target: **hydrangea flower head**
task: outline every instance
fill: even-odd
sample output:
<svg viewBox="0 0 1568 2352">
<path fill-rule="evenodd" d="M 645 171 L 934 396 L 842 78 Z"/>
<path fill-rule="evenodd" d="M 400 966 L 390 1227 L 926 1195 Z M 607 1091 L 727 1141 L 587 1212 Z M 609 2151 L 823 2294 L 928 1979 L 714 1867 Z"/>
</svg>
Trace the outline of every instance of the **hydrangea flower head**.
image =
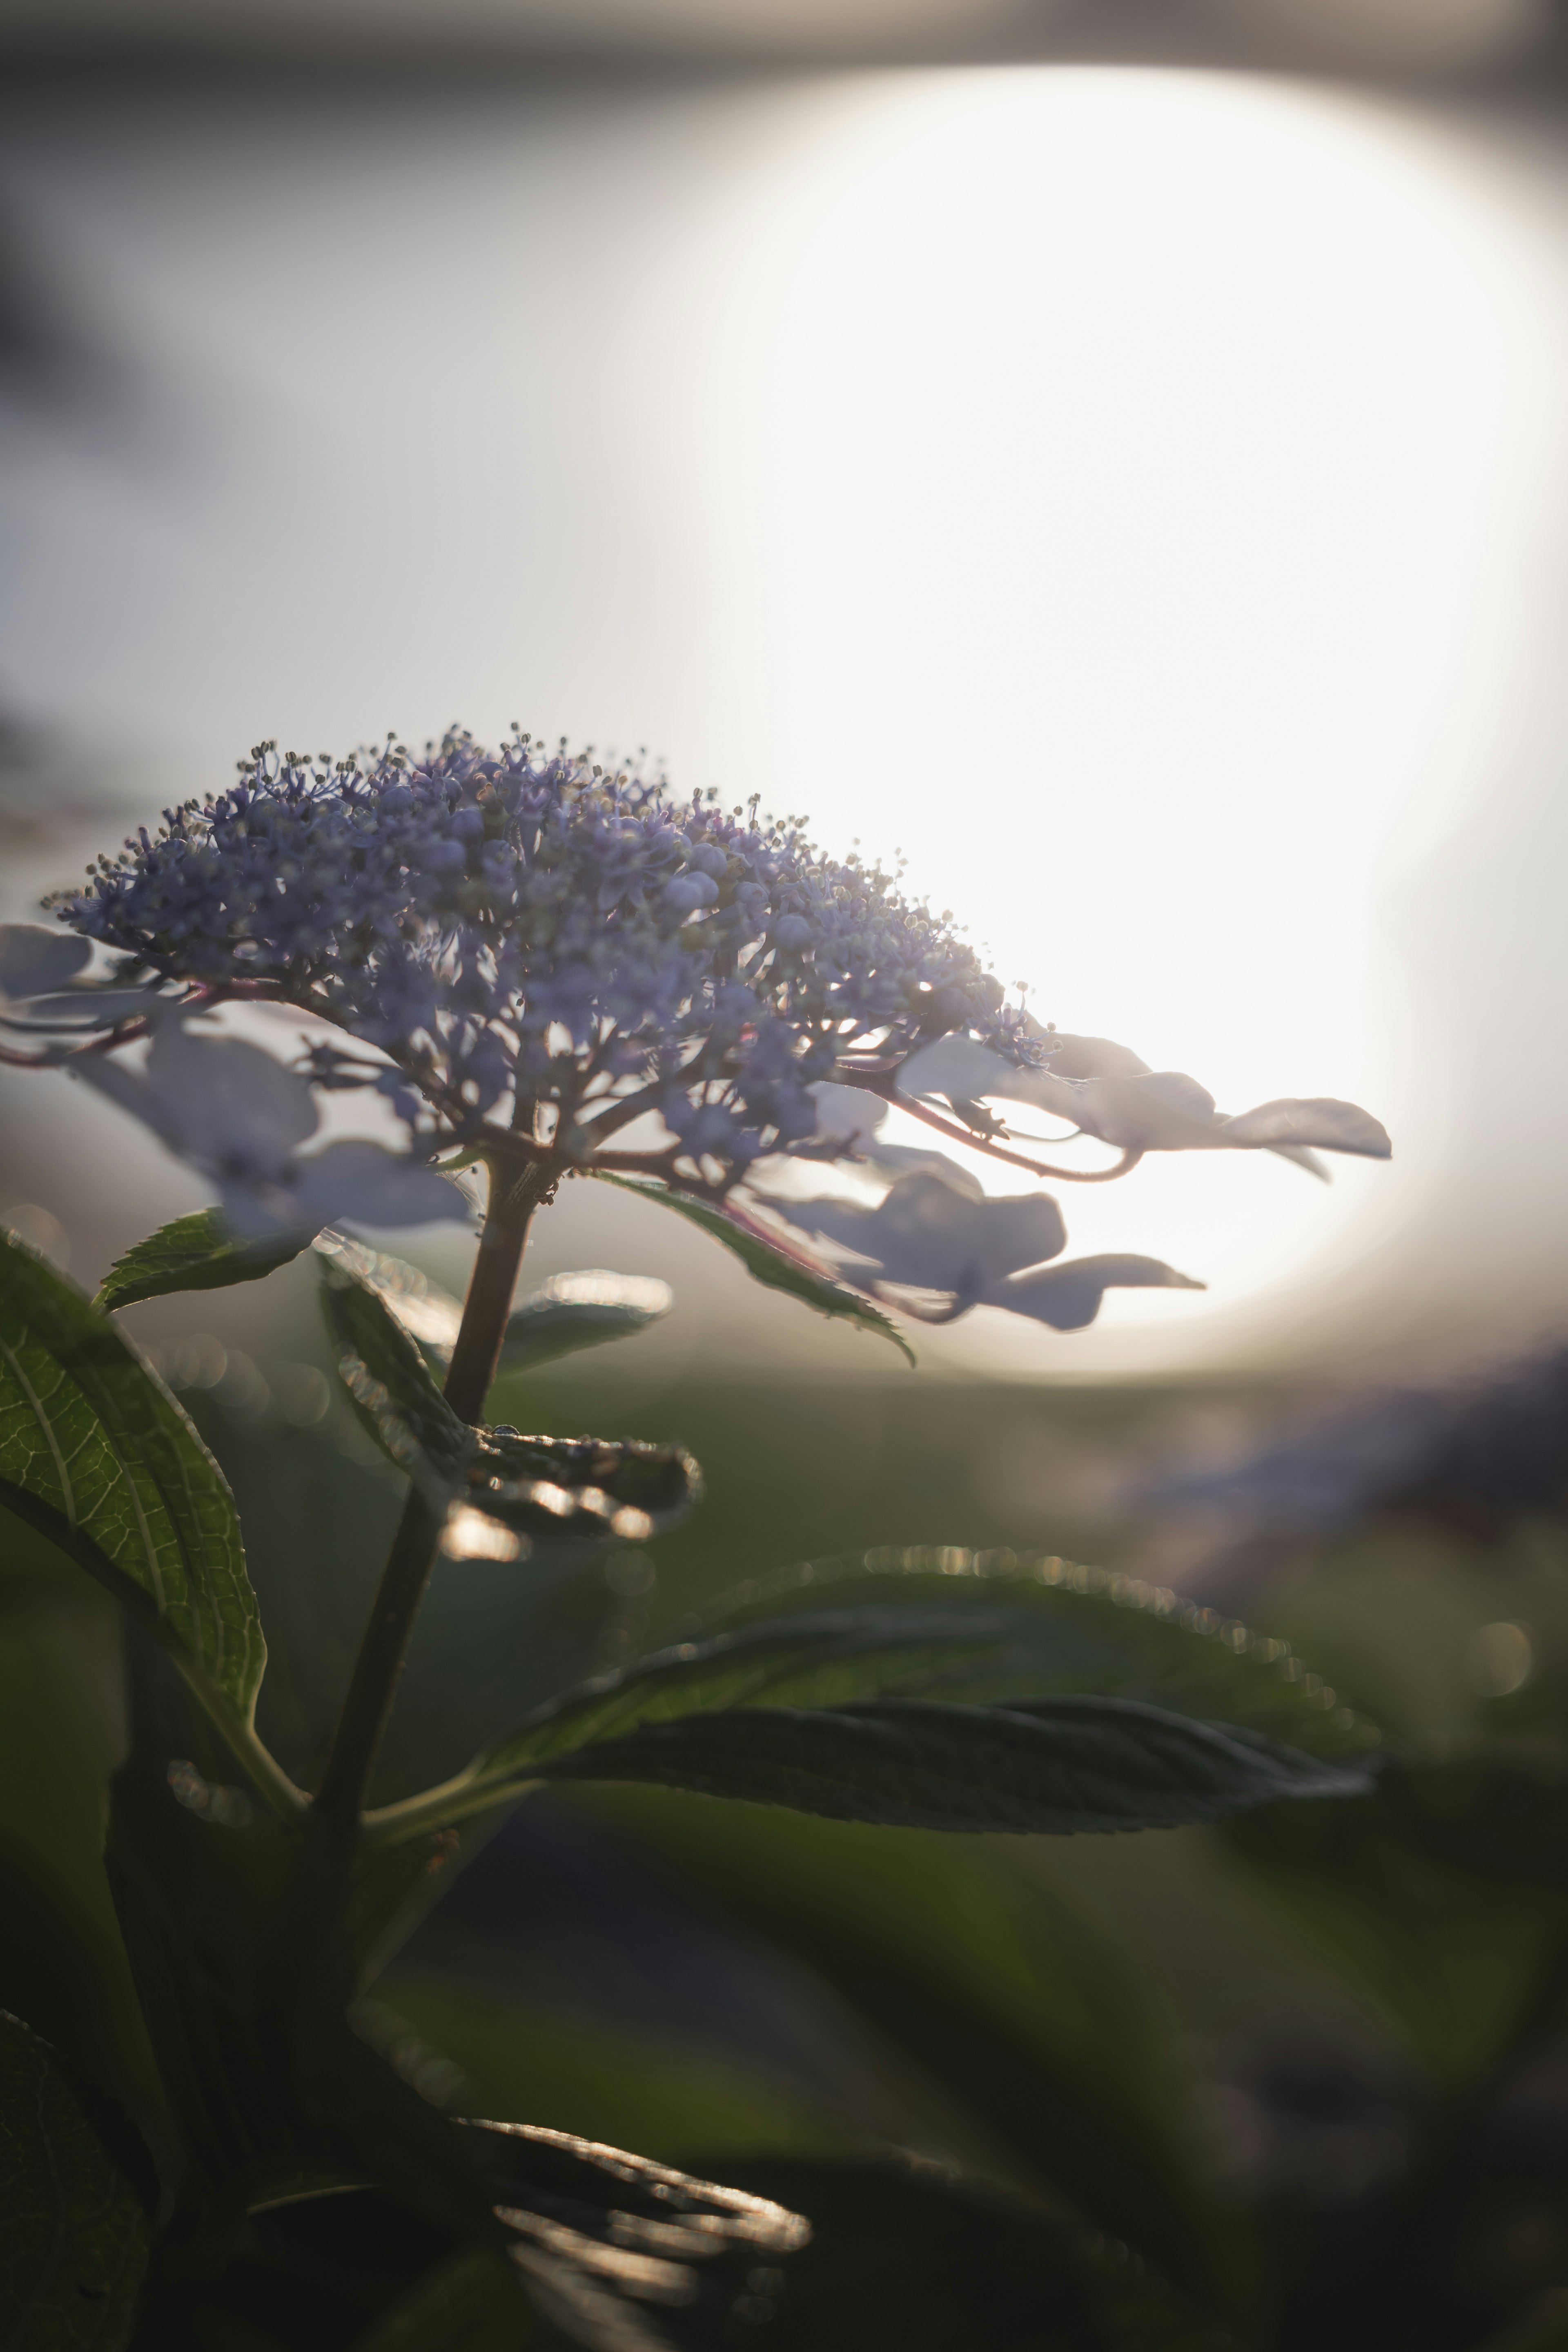
<svg viewBox="0 0 1568 2352">
<path fill-rule="evenodd" d="M 166 979 L 284 1002 L 321 1015 L 387 1058 L 371 1066 L 334 1052 L 318 1058 L 319 1083 L 378 1082 L 413 1128 L 443 1139 L 471 1140 L 500 1104 L 570 1160 L 643 1113 L 658 1113 L 691 1167 L 725 1185 L 758 1157 L 811 1136 L 817 1121 L 810 1088 L 857 1051 L 890 1061 L 961 1027 L 1018 1064 L 1040 1055 L 971 947 L 879 867 L 821 854 L 796 824 L 673 794 L 661 780 L 541 750 L 521 734 L 493 752 L 456 731 L 418 759 L 395 746 L 331 767 L 259 747 L 230 792 L 174 811 L 56 906 L 62 919 Z"/>
<path fill-rule="evenodd" d="M 1107 1287 L 1194 1286 L 1160 1261 L 1121 1254 L 1058 1263 L 1066 1231 L 1051 1198 L 990 1199 L 972 1171 L 913 1136 L 921 1129 L 1032 1177 L 1099 1183 L 1127 1172 L 1150 1150 L 1277 1151 L 1326 1176 L 1318 1150 L 1387 1157 L 1388 1137 L 1364 1110 L 1333 1098 L 1279 1099 L 1230 1117 L 1187 1075 L 1153 1070 L 1121 1045 L 1042 1029 L 1005 997 L 964 938 L 879 866 L 823 854 L 795 821 L 673 793 L 661 778 L 542 749 L 520 732 L 494 751 L 456 730 L 416 759 L 397 744 L 335 764 L 258 747 L 226 793 L 170 811 L 54 905 L 70 932 L 0 925 L 0 1024 L 35 1041 L 0 1059 L 66 1066 L 132 1112 L 213 1184 L 235 1232 L 305 1234 L 342 1218 L 376 1228 L 466 1214 L 468 1203 L 430 1161 L 450 1149 L 489 1168 L 491 1199 L 546 1199 L 560 1176 L 584 1171 L 638 1182 L 728 1241 L 753 1274 L 841 1314 L 855 1293 L 931 1322 L 993 1307 L 1067 1330 L 1092 1319 Z M 204 1034 L 208 1010 L 237 998 L 290 1007 L 335 1028 L 290 1071 L 243 1040 Z M 374 1087 L 408 1128 L 408 1148 L 317 1139 L 319 1091 Z M 1044 1164 L 1016 1146 L 1089 1141 L 1119 1154 L 1110 1166 Z M 1016 1106 L 1066 1125 L 1053 1139 L 1015 1131 Z M 127 1067 L 118 1050 L 151 1039 L 144 1063 Z M 112 951 L 110 970 L 88 972 L 93 941 Z M 880 1134 L 893 1107 L 914 1130 Z"/>
</svg>

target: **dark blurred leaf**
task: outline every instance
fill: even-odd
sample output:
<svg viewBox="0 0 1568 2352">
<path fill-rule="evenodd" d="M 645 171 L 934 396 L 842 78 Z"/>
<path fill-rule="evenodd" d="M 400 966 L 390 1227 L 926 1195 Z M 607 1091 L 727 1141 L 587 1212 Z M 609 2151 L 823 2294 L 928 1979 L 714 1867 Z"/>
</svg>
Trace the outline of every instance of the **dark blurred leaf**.
<svg viewBox="0 0 1568 2352">
<path fill-rule="evenodd" d="M 24 2017 L 58 2050 L 72 2073 L 100 2085 L 150 2129 L 162 2098 L 102 1865 L 103 1821 L 111 1759 L 110 1731 L 102 1720 L 99 1676 L 114 1654 L 112 1606 L 106 1601 L 89 1612 L 37 1610 L 5 1619 L 0 1647 L 0 2006 Z M 6 1516 L 0 1522 L 0 1549 L 11 1556 L 41 1540 Z"/>
<path fill-rule="evenodd" d="M 0 2011 L 0 2339 L 10 2352 L 117 2352 L 126 2340 L 147 2253 L 148 2230 L 144 2207 L 68 2084 L 49 2048 L 18 2021 Z"/>
<path fill-rule="evenodd" d="M 232 1236 L 217 1211 L 209 1209 L 177 1219 L 135 1245 L 114 1263 L 93 1300 L 94 1307 L 106 1313 L 165 1294 L 216 1288 L 260 1279 L 301 1254 L 313 1237 L 310 1232 L 295 1232 L 247 1242 Z"/>
<path fill-rule="evenodd" d="M 1552 1846 L 1542 1853 L 1541 1873 L 1508 1868 L 1506 1840 L 1521 1838 L 1521 1814 L 1505 1829 L 1512 1801 L 1489 1815 L 1499 1832 L 1494 1854 L 1487 1858 L 1489 1803 L 1475 1805 L 1466 1774 L 1442 1771 L 1429 1790 L 1426 1774 L 1394 1769 L 1384 1787 L 1343 1807 L 1310 1804 L 1226 1827 L 1226 1844 L 1247 1866 L 1248 1885 L 1288 1921 L 1305 1947 L 1373 2002 L 1440 2082 L 1458 2086 L 1486 2073 L 1532 2016 L 1568 1939 L 1568 1889 L 1553 1883 Z"/>
<path fill-rule="evenodd" d="M 1495 2336 L 1490 2334 L 1476 2352 L 1562 2352 L 1568 2344 L 1568 2290 L 1560 2285 L 1549 2288 L 1534 2299 L 1533 2306 L 1524 2317 Z"/>
<path fill-rule="evenodd" d="M 593 1171 L 599 1180 L 668 1207 L 715 1239 L 741 1261 L 748 1274 L 762 1286 L 781 1290 L 827 1317 L 846 1319 L 890 1341 L 912 1366 L 916 1360 L 914 1351 L 892 1320 L 868 1301 L 810 1266 L 784 1245 L 734 1212 L 719 1210 L 660 1185 L 621 1178 L 604 1171 Z"/>
<path fill-rule="evenodd" d="M 954 1631 L 973 1624 L 976 1640 L 1010 1647 L 1017 1679 L 955 1691 L 956 1696 L 1078 1694 L 1133 1698 L 1184 1714 L 1245 1726 L 1308 1753 L 1348 1761 L 1377 1749 L 1377 1728 L 1343 1706 L 1281 1640 L 1263 1637 L 1162 1587 L 1057 1558 L 945 1549 L 900 1548 L 801 1564 L 736 1588 L 666 1636 L 704 1643 L 749 1628 L 783 1634 L 790 1619 L 845 1611 L 882 1612 L 886 1639 L 896 1647 L 900 1625 L 932 1617 Z M 832 1694 L 843 1697 L 868 1696 L 864 1687 Z"/>
<path fill-rule="evenodd" d="M 152 2311 L 136 2352 L 360 2352 L 360 2347 L 453 2346 L 453 2352 L 514 2352 L 530 2339 L 528 2309 L 501 2252 L 454 2247 L 450 2234 L 432 2228 L 407 2207 L 373 2189 L 331 2193 L 319 2189 L 258 2207 L 236 2228 L 227 2261 L 188 2283 L 180 2305 Z M 428 2334 L 430 2306 L 438 2294 L 448 2299 L 448 2336 Z"/>
<path fill-rule="evenodd" d="M 1468 1757 L 1426 1765 L 1397 1763 L 1391 1768 L 1378 1794 L 1377 1812 L 1388 1832 L 1424 1853 L 1480 1875 L 1508 1879 L 1568 1893 L 1568 1784 L 1553 1774 L 1531 1772 L 1511 1759 Z"/>
<path fill-rule="evenodd" d="M 203 1772 L 221 1755 L 158 1653 L 132 1642 L 132 1752 L 113 1781 L 107 1864 L 125 1944 L 186 2160 L 182 2201 L 153 2281 L 149 2342 L 178 2342 L 197 2285 L 237 2246 L 247 2210 L 304 2179 L 373 2182 L 451 2242 L 499 2243 L 499 2234 L 458 2136 L 349 2026 L 353 1956 L 338 1927 L 346 1861 L 331 1830 L 318 1819 L 281 1824 L 256 1808 L 246 1820 L 195 1810 L 170 1776 L 169 1759 L 192 1756 Z"/>
<path fill-rule="evenodd" d="M 488 2116 L 574 2130 L 677 2162 L 694 2147 L 711 2151 L 713 2168 L 727 2173 L 738 2152 L 831 2155 L 845 2146 L 815 2101 L 775 2064 L 740 2058 L 690 2030 L 678 2034 L 637 2024 L 576 2000 L 531 1999 L 512 1946 L 477 1941 L 442 1914 L 406 1957 L 396 1959 L 376 1986 L 376 1999 L 475 2085 L 470 2104 Z"/>
<path fill-rule="evenodd" d="M 982 2160 L 1050 2189 L 1097 2228 L 1125 2240 L 1194 2292 L 1236 2291 L 1249 2254 L 1243 2219 L 1214 2202 L 1193 2162 L 1176 2035 L 1152 1980 L 1120 1943 L 1062 1894 L 1021 1868 L 1021 1850 L 935 1833 L 884 1831 L 742 1809 L 651 1790 L 573 1791 L 568 1804 L 664 1872 L 678 1892 L 792 1964 L 811 1969 L 859 2021 L 873 2053 L 891 2042 L 900 2055 L 900 2081 L 934 2085 L 937 2134 L 948 2142 L 967 2118 Z"/>
<path fill-rule="evenodd" d="M 534 2337 L 528 2309 L 510 2265 L 499 2254 L 468 2248 L 449 2257 L 423 2278 L 353 2345 L 350 2352 L 513 2352 Z"/>
<path fill-rule="evenodd" d="M 223 1477 L 180 1408 L 116 1328 L 67 1280 L 10 1235 L 0 1234 L 0 1497 L 113 1592 L 171 1650 L 207 1707 L 244 1743 L 265 1661 L 265 1646 L 231 1497 Z"/>
<path fill-rule="evenodd" d="M 1369 1785 L 1363 1767 L 1330 1765 L 1237 1728 L 1205 1725 L 1130 1701 L 1081 1697 L 984 1706 L 895 1699 L 816 1710 L 749 1707 L 644 1726 L 626 1738 L 594 1743 L 531 1765 L 536 1778 L 630 1780 L 883 1825 L 1058 1834 L 1173 1827 L 1289 1798 L 1347 1796 Z"/>
<path fill-rule="evenodd" d="M 747 2183 L 797 2204 L 812 2219 L 813 2241 L 757 2301 L 774 2306 L 753 2315 L 769 2320 L 765 2341 L 783 2352 L 1232 2352 L 1234 2339 L 1115 2242 L 1077 2231 L 1038 2209 L 928 2164 L 829 2165 L 771 2162 L 742 2168 Z"/>
<path fill-rule="evenodd" d="M 684 1449 L 642 1443 L 526 1437 L 510 1428 L 470 1427 L 447 1403 L 397 1305 L 403 1271 L 398 1263 L 335 1238 L 323 1246 L 323 1307 L 343 1381 L 362 1423 L 394 1462 L 408 1474 L 446 1522 L 441 1548 L 450 1558 L 527 1557 L 620 1542 L 640 1543 L 682 1518 L 700 1494 L 700 1473 Z M 475 1521 L 497 1523 L 510 1537 L 499 1538 Z"/>
</svg>

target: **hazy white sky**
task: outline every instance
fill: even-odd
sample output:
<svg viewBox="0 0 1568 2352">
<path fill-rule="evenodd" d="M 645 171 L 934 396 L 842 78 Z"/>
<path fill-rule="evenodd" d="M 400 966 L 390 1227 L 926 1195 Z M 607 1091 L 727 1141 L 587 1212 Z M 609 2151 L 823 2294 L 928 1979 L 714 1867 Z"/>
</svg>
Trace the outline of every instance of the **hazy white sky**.
<svg viewBox="0 0 1568 2352">
<path fill-rule="evenodd" d="M 158 802 L 205 787 L 260 735 L 333 751 L 393 726 L 417 739 L 454 717 L 666 753 L 677 778 L 806 811 L 826 842 L 904 850 L 912 885 L 958 911 L 1042 1013 L 1198 1076 L 1233 1110 L 1281 1092 L 1355 1095 L 1396 1130 L 1394 1169 L 1344 1163 L 1329 1194 L 1279 1161 L 1187 1157 L 1065 1199 L 1075 1247 L 1146 1249 L 1210 1279 L 1210 1294 L 1116 1298 L 1097 1332 L 1068 1342 L 977 1317 L 949 1343 L 967 1356 L 1063 1372 L 1180 1364 L 1256 1349 L 1266 1328 L 1301 1355 L 1392 1332 L 1445 1348 L 1465 1328 L 1568 1312 L 1568 1256 L 1554 1245 L 1567 1144 L 1552 1047 L 1568 1000 L 1551 947 L 1564 726 L 1549 650 L 1562 597 L 1564 207 L 1551 171 L 1493 134 L 1282 84 L 1177 73 L 1023 69 L 415 107 L 39 116 L 9 127 L 5 184 L 53 278 L 123 367 L 133 410 L 107 439 L 30 429 L 5 486 L 5 677 L 13 697 Z"/>
</svg>

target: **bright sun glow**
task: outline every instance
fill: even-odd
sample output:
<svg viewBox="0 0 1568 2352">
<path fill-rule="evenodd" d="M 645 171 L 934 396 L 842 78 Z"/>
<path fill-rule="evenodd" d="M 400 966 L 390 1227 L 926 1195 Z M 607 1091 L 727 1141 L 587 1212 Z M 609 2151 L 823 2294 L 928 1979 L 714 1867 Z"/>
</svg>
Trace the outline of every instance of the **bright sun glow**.
<svg viewBox="0 0 1568 2352">
<path fill-rule="evenodd" d="M 1280 1093 L 1335 1093 L 1400 1108 L 1374 918 L 1379 886 L 1441 834 L 1482 782 L 1516 655 L 1500 570 L 1514 561 L 1543 446 L 1533 288 L 1513 223 L 1498 224 L 1434 137 L 1343 101 L 1189 76 L 1028 71 L 887 86 L 827 139 L 769 305 L 763 466 L 779 798 L 833 842 L 901 843 L 915 887 L 983 919 L 1000 977 L 1029 980 L 1040 1015 L 1129 1042 L 1154 1066 L 1192 1070 L 1233 1110 Z M 1144 1170 L 1129 1187 L 1068 1196 L 1075 1245 L 1157 1249 L 1235 1297 L 1332 1242 L 1376 1175 L 1343 1164 L 1334 1200 L 1279 1162 L 1192 1160 Z M 1117 1298 L 1114 1322 L 1171 1321 L 1170 1297 Z"/>
<path fill-rule="evenodd" d="M 4 487 L 14 574 L 8 673 L 64 740 L 132 747 L 136 812 L 210 787 L 258 736 L 338 751 L 388 725 L 417 742 L 458 715 L 492 739 L 514 714 L 546 732 L 668 755 L 672 780 L 806 813 L 826 845 L 905 849 L 912 886 L 961 913 L 1046 1019 L 1110 1035 L 1207 1084 L 1228 1110 L 1286 1093 L 1360 1098 L 1394 1132 L 1393 1168 L 1341 1163 L 1331 1194 L 1280 1162 L 1236 1155 L 1147 1162 L 1126 1186 L 1063 1192 L 1075 1250 L 1145 1250 L 1211 1282 L 1211 1294 L 1113 1294 L 1100 1327 L 1061 1346 L 977 1315 L 950 1346 L 1068 1376 L 1282 1349 L 1333 1351 L 1436 1298 L 1453 1326 L 1556 1265 L 1563 1143 L 1532 1041 L 1562 1018 L 1552 825 L 1509 813 L 1525 783 L 1550 799 L 1559 767 L 1563 178 L 1496 126 L 1245 75 L 1026 68 L 528 94 L 405 114 L 214 114 L 205 100 L 72 135 L 16 121 L 6 166 L 161 431 L 132 462 L 72 431 L 36 432 Z M 1475 1062 L 1487 1065 L 1493 1175 L 1463 1122 Z M 55 871 L 6 874 L 7 911 L 78 870 L 76 852 Z"/>
</svg>

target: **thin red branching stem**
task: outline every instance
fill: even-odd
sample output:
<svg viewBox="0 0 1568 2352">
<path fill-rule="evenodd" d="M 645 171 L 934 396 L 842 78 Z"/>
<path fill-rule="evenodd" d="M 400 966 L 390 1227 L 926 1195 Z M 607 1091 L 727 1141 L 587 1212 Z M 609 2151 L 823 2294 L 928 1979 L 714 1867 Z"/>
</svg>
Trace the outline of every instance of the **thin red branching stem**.
<svg viewBox="0 0 1568 2352">
<path fill-rule="evenodd" d="M 896 1085 L 897 1064 L 882 1071 L 852 1070 L 845 1072 L 844 1082 L 875 1095 L 966 1148 L 1034 1175 L 1068 1182 L 1094 1183 L 1114 1181 L 1134 1169 L 1143 1155 L 1141 1149 L 1128 1147 L 1115 1164 L 1100 1171 L 1069 1170 L 1035 1161 L 1005 1149 L 990 1139 L 947 1119 L 916 1099 L 900 1093 Z"/>
<path fill-rule="evenodd" d="M 105 1054 L 150 1035 L 152 1024 L 145 1016 L 128 1019 L 68 1050 L 29 1054 L 0 1045 L 0 1060 L 10 1066 L 29 1068 L 66 1068 L 75 1061 Z M 218 992 L 203 988 L 178 1001 L 182 1010 L 202 1010 L 217 997 Z"/>
</svg>

